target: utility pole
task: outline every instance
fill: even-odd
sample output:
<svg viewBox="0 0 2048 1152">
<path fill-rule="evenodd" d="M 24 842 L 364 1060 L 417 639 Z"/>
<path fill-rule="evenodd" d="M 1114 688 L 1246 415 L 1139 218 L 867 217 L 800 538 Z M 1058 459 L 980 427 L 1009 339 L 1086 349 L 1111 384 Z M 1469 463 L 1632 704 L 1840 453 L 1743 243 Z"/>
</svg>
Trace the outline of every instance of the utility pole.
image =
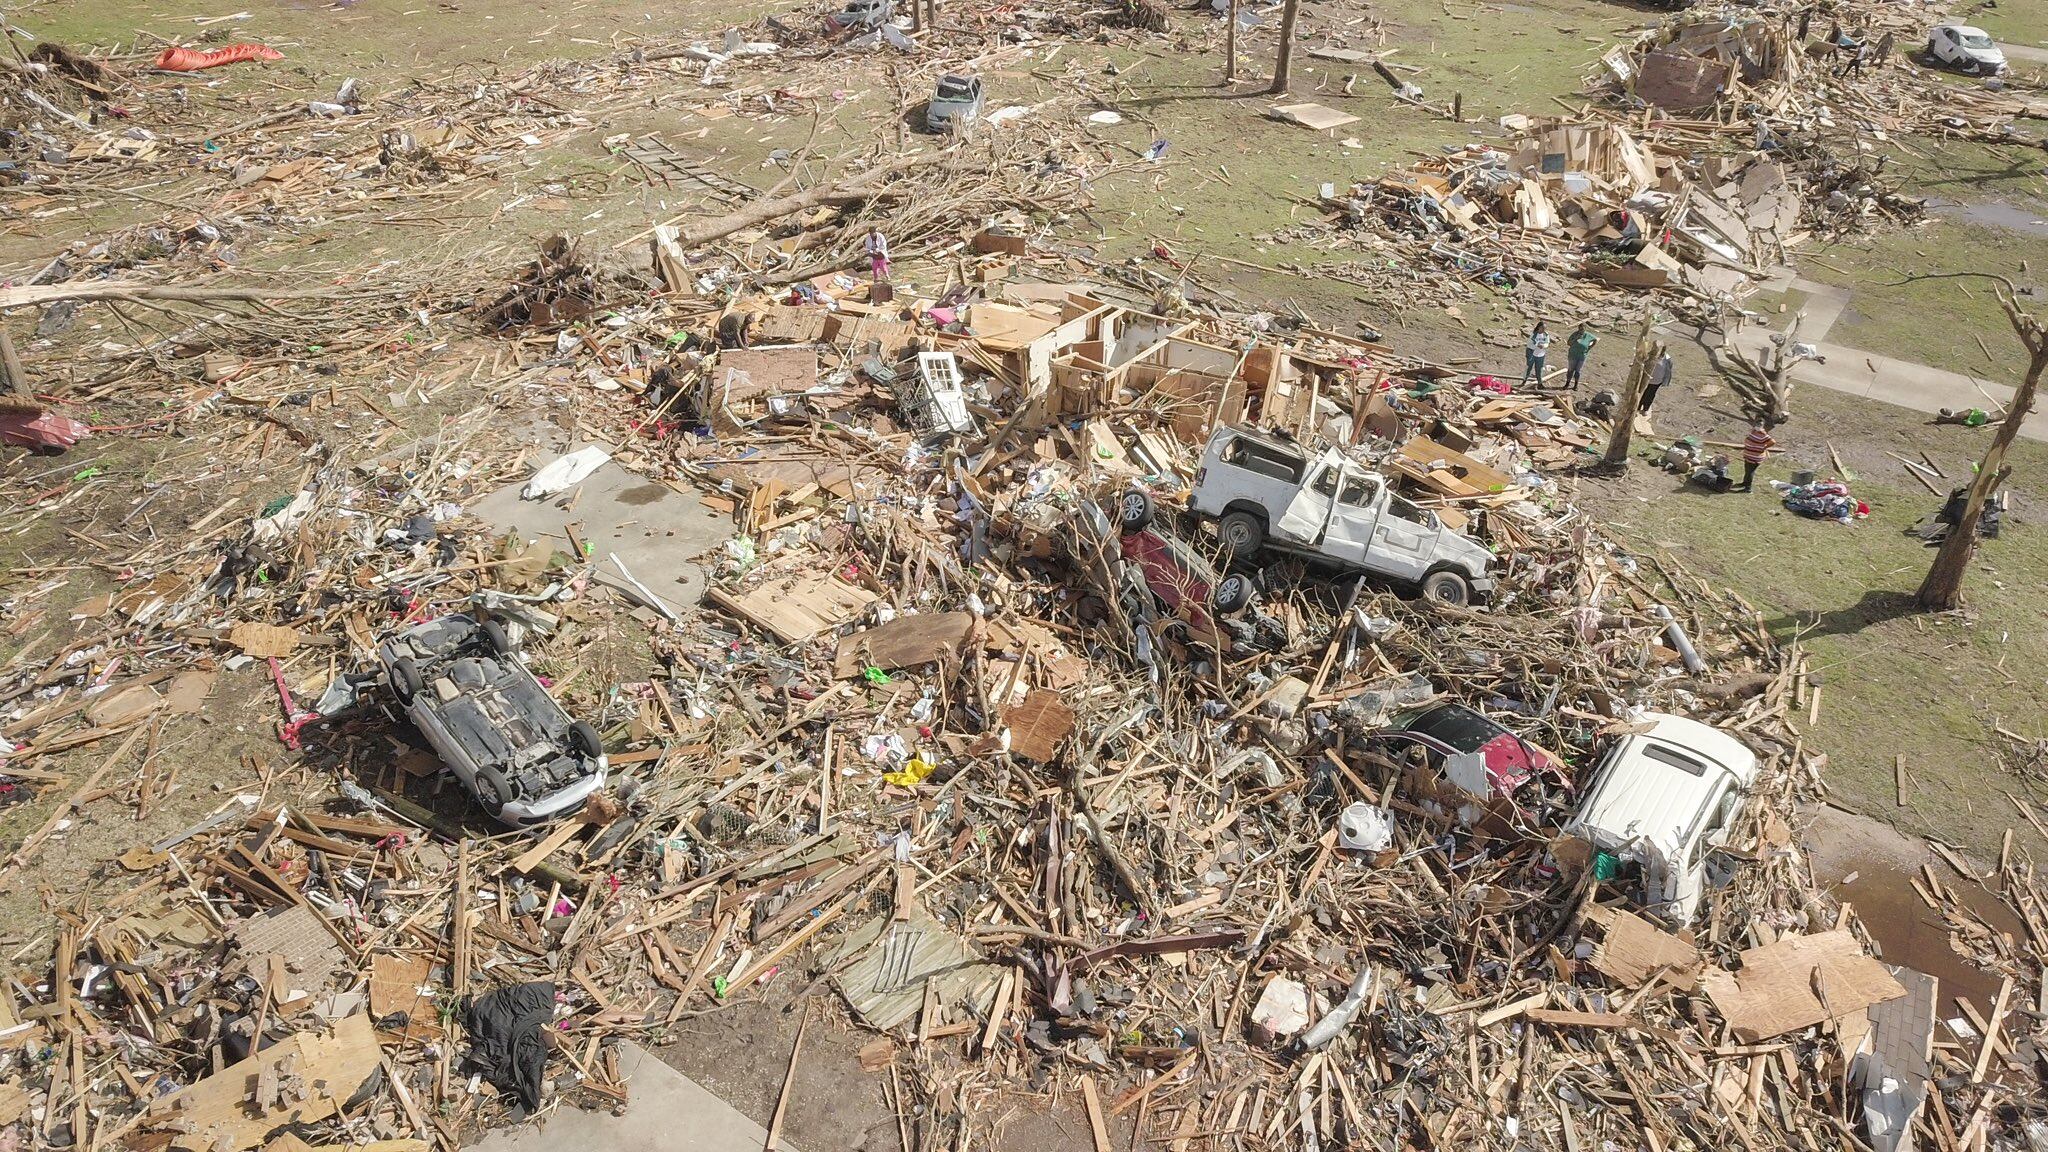
<svg viewBox="0 0 2048 1152">
<path fill-rule="evenodd" d="M 2004 418 L 1971 483 L 1962 516 L 1949 529 L 1928 572 L 1916 594 L 1916 602 L 1924 609 L 1941 611 L 1959 607 L 1963 601 L 1963 581 L 1976 547 L 1976 536 L 1985 503 L 2011 470 L 2003 461 L 2034 403 L 2044 371 L 2048 371 L 2048 329 L 2034 315 L 2021 311 L 2008 281 L 1997 293 L 2015 332 L 2029 353 L 2029 366 Z"/>
<path fill-rule="evenodd" d="M 1654 323 L 1654 312 L 1646 309 L 1635 349 L 1634 360 L 1628 375 L 1623 398 L 1616 412 L 1610 439 L 1601 463 L 1601 469 L 1621 470 L 1626 468 L 1633 429 L 1633 422 L 1649 372 L 1661 351 L 1661 344 L 1650 339 Z"/>
</svg>

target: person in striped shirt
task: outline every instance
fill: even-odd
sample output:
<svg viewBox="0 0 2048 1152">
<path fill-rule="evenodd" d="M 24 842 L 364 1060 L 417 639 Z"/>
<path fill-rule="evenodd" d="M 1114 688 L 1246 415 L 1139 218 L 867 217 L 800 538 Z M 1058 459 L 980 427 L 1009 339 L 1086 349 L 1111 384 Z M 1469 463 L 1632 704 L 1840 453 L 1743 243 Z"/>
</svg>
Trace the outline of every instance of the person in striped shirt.
<svg viewBox="0 0 2048 1152">
<path fill-rule="evenodd" d="M 1775 443 L 1763 418 L 1754 418 L 1743 445 L 1743 456 L 1744 468 L 1741 482 L 1734 490 L 1745 492 L 1751 491 L 1755 472 Z"/>
</svg>

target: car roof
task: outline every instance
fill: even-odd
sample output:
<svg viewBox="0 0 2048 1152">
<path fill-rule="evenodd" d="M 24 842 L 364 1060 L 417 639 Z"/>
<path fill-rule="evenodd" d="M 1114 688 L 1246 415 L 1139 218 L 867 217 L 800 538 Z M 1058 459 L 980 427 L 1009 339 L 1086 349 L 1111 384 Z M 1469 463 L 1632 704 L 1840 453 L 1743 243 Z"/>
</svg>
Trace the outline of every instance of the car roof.
<svg viewBox="0 0 2048 1152">
<path fill-rule="evenodd" d="M 1989 38 L 1989 34 L 1982 29 L 1971 25 L 1951 23 L 1938 26 L 1937 30 L 1951 31 L 1960 34 L 1972 34 Z"/>
<path fill-rule="evenodd" d="M 1726 778 L 1740 791 L 1757 777 L 1757 757 L 1738 741 L 1716 728 L 1682 717 L 1652 712 L 1644 718 L 1649 730 L 1623 737 L 1612 755 L 1625 758 L 1606 761 L 1594 791 L 1588 794 L 1567 829 L 1616 846 L 1637 837 L 1648 838 L 1671 856 L 1681 849 L 1704 807 Z M 1705 762 L 1698 776 L 1670 762 L 1672 755 Z"/>
</svg>

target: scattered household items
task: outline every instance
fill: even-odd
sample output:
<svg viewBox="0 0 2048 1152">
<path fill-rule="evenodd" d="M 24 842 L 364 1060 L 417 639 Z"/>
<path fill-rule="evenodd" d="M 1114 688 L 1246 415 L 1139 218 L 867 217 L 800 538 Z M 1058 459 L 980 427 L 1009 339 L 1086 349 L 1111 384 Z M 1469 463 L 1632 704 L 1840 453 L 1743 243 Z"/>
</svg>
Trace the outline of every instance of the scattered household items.
<svg viewBox="0 0 2048 1152">
<path fill-rule="evenodd" d="M 1939 510 L 1905 530 L 1907 534 L 1916 536 L 1930 545 L 1937 545 L 1946 539 L 1950 529 L 1961 522 L 1968 503 L 1969 485 L 1965 484 L 1952 488 Z M 1980 509 L 1976 529 L 1979 539 L 1997 539 L 2001 534 L 2004 518 L 2009 506 L 2010 490 L 1999 490 L 1988 497 Z"/>
<path fill-rule="evenodd" d="M 0 445 L 24 447 L 40 453 L 57 453 L 74 446 L 91 435 L 91 428 L 81 421 L 46 409 L 38 403 L 22 403 L 0 400 Z"/>
<path fill-rule="evenodd" d="M 826 16 L 826 24 L 834 30 L 873 29 L 892 23 L 895 17 L 894 0 L 847 0 L 845 7 Z"/>
<path fill-rule="evenodd" d="M 252 61 L 277 61 L 285 58 L 281 52 L 264 45 L 243 43 L 210 50 L 202 50 L 175 46 L 167 47 L 153 60 L 151 67 L 157 70 L 179 72 L 200 71 L 229 64 Z"/>
<path fill-rule="evenodd" d="M 1359 802 L 1346 807 L 1339 816 L 1338 831 L 1338 843 L 1348 851 L 1377 853 L 1389 847 L 1393 843 L 1394 826 L 1391 816 L 1385 808 L 1363 802 Z"/>
<path fill-rule="evenodd" d="M 394 699 L 486 812 L 506 824 L 518 826 L 555 819 L 577 809 L 605 785 L 607 761 L 597 734 L 590 724 L 570 717 L 519 659 L 503 625 L 494 620 L 452 614 L 408 629 L 381 643 L 377 654 Z"/>
<path fill-rule="evenodd" d="M 1806 518 L 1834 521 L 1845 525 L 1869 515 L 1869 506 L 1852 496 L 1848 486 L 1835 478 L 1824 481 L 1794 482 L 1770 481 L 1773 490 L 1779 494 L 1786 509 Z"/>
</svg>

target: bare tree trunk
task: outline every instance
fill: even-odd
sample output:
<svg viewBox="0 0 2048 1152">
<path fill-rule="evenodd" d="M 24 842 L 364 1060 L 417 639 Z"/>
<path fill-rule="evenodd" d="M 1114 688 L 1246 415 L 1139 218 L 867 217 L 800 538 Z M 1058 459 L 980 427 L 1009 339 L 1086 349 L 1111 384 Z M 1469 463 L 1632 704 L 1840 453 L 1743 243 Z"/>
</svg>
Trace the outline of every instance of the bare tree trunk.
<svg viewBox="0 0 2048 1152">
<path fill-rule="evenodd" d="M 1636 344 L 1634 357 L 1625 387 L 1625 393 L 1617 410 L 1609 441 L 1601 463 L 1603 469 L 1625 468 L 1628 459 L 1635 416 L 1646 380 L 1656 358 L 1656 344 L 1650 340 L 1654 319 L 1654 312 L 1646 312 Z"/>
<path fill-rule="evenodd" d="M 1281 19 L 1278 50 L 1273 80 L 1267 92 L 1273 95 L 1284 95 L 1288 93 L 1291 79 L 1291 60 L 1294 47 L 1295 28 L 1299 9 L 1299 0 L 1286 0 Z"/>
<path fill-rule="evenodd" d="M 2027 318 L 2035 333 L 2031 336 L 2016 318 L 2015 323 L 2030 351 L 2029 369 L 1973 479 L 1962 516 L 1950 528 L 1915 598 L 1920 607 L 1931 610 L 1948 610 L 1961 606 L 1964 577 L 1975 550 L 1977 530 L 1985 503 L 2011 469 L 2003 461 L 2008 448 L 2016 438 L 2034 402 L 2043 371 L 2048 369 L 2048 338 L 2043 338 L 2040 327 Z"/>
<path fill-rule="evenodd" d="M 17 352 L 10 333 L 5 326 L 4 321 L 0 321 L 0 371 L 5 377 L 4 383 L 8 391 L 15 395 L 26 398 L 31 397 L 33 393 Z"/>
<path fill-rule="evenodd" d="M 1237 32 L 1239 13 L 1239 0 L 1230 0 L 1227 13 L 1226 44 L 1226 65 L 1223 80 L 1228 84 L 1237 81 Z"/>
</svg>

